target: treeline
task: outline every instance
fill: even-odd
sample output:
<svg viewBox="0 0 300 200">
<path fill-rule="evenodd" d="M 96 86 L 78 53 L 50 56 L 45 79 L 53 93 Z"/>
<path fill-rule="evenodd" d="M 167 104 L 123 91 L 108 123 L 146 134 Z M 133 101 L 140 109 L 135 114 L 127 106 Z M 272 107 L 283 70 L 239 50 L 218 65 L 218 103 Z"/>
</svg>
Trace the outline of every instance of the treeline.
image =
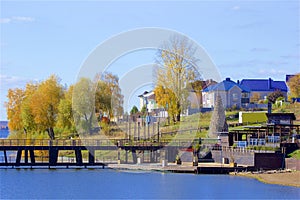
<svg viewBox="0 0 300 200">
<path fill-rule="evenodd" d="M 26 84 L 25 88 L 21 88 L 9 89 L 7 96 L 8 100 L 5 104 L 7 110 L 8 126 L 11 132 L 20 134 L 25 133 L 28 135 L 44 135 L 47 131 L 49 136 L 52 140 L 59 135 L 68 136 L 75 133 L 90 133 L 103 116 L 106 116 L 108 119 L 123 114 L 123 97 L 119 85 L 119 80 L 117 76 L 110 73 L 106 73 L 101 76 L 96 77 L 96 82 L 86 78 L 82 78 L 75 84 L 68 87 L 64 86 L 60 83 L 60 78 L 53 74 L 47 79 L 38 83 L 30 82 Z"/>
</svg>

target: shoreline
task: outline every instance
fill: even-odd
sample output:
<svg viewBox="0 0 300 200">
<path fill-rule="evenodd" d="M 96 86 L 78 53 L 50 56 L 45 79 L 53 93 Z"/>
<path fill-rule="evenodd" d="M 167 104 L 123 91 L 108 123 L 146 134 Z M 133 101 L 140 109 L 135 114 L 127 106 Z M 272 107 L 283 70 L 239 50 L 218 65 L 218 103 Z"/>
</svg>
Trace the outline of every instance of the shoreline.
<svg viewBox="0 0 300 200">
<path fill-rule="evenodd" d="M 231 176 L 237 176 L 255 179 L 263 183 L 268 184 L 273 184 L 287 186 L 300 188 L 300 171 L 282 171 L 284 172 L 270 171 L 272 172 L 262 173 L 240 172 L 238 173 L 230 173 Z"/>
<path fill-rule="evenodd" d="M 242 172 L 236 172 L 238 173 L 233 172 L 228 174 L 230 176 L 237 176 L 255 179 L 266 184 L 272 184 L 281 185 L 300 188 L 300 171 L 268 171 L 264 173 Z M 110 169 L 118 170 L 139 171 L 159 172 L 174 173 L 194 173 L 197 168 L 190 165 L 177 165 L 173 163 L 169 163 L 167 166 L 163 166 L 160 164 L 109 164 L 107 167 Z"/>
</svg>

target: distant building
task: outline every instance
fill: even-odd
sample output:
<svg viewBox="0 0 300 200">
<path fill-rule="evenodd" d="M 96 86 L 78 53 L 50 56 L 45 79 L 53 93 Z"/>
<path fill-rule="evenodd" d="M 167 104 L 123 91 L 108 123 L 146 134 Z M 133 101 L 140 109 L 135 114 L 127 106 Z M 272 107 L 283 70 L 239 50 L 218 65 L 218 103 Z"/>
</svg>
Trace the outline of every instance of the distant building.
<svg viewBox="0 0 300 200">
<path fill-rule="evenodd" d="M 286 82 L 289 82 L 290 79 L 296 75 L 286 75 Z"/>
<path fill-rule="evenodd" d="M 204 108 L 209 108 L 213 107 L 216 99 L 217 95 L 221 95 L 222 102 L 225 108 L 230 108 L 235 106 L 238 108 L 242 107 L 246 107 L 249 104 L 250 100 L 249 101 L 250 90 L 246 87 L 238 84 L 228 78 L 225 79 L 225 80 L 217 84 L 209 86 L 202 91 L 202 95 L 203 105 Z"/>
<path fill-rule="evenodd" d="M 287 96 L 287 93 L 288 89 L 286 84 L 285 81 L 274 81 L 270 78 L 268 79 L 243 79 L 239 84 L 242 86 L 249 88 L 251 92 L 250 97 L 252 97 L 254 93 L 258 93 L 259 94 L 261 99 L 266 99 L 269 94 L 277 90 L 282 92 L 286 100 Z"/>
<path fill-rule="evenodd" d="M 293 125 L 293 121 L 297 119 L 296 118 L 294 114 L 295 113 L 266 113 L 266 114 L 268 118 L 268 123 L 271 123 L 276 125 L 280 124 L 278 125 Z"/>
<path fill-rule="evenodd" d="M 147 92 L 149 91 L 145 91 L 144 93 L 138 96 L 140 99 L 140 111 L 145 105 L 146 107 L 148 112 L 151 112 L 158 108 L 157 104 L 155 100 L 155 95 L 153 91 Z"/>
</svg>

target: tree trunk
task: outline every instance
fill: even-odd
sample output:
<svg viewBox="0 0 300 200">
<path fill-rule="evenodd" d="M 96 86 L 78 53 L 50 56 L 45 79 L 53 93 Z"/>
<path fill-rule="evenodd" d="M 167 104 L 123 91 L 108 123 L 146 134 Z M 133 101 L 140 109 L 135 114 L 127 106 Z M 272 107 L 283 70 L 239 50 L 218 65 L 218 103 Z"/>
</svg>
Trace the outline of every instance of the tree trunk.
<svg viewBox="0 0 300 200">
<path fill-rule="evenodd" d="M 180 122 L 180 118 L 181 118 L 180 114 L 181 113 L 177 114 L 176 119 L 179 123 Z"/>
</svg>

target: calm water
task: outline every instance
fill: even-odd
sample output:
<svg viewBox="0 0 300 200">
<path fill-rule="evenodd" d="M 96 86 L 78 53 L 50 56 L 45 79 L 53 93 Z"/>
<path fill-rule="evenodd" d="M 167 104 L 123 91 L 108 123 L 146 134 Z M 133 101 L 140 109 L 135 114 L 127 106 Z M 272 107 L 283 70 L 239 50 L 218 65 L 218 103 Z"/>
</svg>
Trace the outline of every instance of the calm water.
<svg viewBox="0 0 300 200">
<path fill-rule="evenodd" d="M 204 175 L 182 174 L 167 173 L 145 172 L 135 172 L 117 171 L 105 169 L 96 169 L 92 170 L 84 169 L 79 170 L 73 169 L 57 169 L 53 170 L 43 169 L 0 169 L 0 194 L 1 198 L 24 198 L 28 199 L 37 198 L 78 198 L 82 199 L 101 198 L 124 198 L 128 199 L 139 198 L 163 199 L 161 198 L 176 199 L 206 198 L 213 199 L 225 198 L 229 199 L 235 198 L 239 199 L 252 198 L 266 199 L 273 198 L 295 199 L 300 197 L 300 190 L 299 188 L 265 184 L 252 179 L 222 175 Z"/>
<path fill-rule="evenodd" d="M 275 185 L 265 184 L 255 180 L 241 177 L 233 177 L 225 175 L 204 175 L 182 174 L 143 172 L 139 171 L 137 172 L 119 171 L 104 169 L 96 169 L 92 170 L 84 169 L 79 170 L 73 169 L 0 169 L 0 198 L 7 199 L 15 198 L 19 199 L 54 198 L 66 199 L 67 198 L 76 198 L 83 199 L 100 198 L 109 199 L 114 198 L 139 199 L 143 198 L 160 199 L 166 198 L 171 199 L 197 199 L 201 198 L 218 199 L 222 198 L 231 199 L 243 199 L 248 198 L 267 199 L 274 198 L 295 199 L 300 198 L 300 188 Z M 0 134 L 0 138 L 6 138 L 9 132 L 1 130 Z"/>
</svg>

